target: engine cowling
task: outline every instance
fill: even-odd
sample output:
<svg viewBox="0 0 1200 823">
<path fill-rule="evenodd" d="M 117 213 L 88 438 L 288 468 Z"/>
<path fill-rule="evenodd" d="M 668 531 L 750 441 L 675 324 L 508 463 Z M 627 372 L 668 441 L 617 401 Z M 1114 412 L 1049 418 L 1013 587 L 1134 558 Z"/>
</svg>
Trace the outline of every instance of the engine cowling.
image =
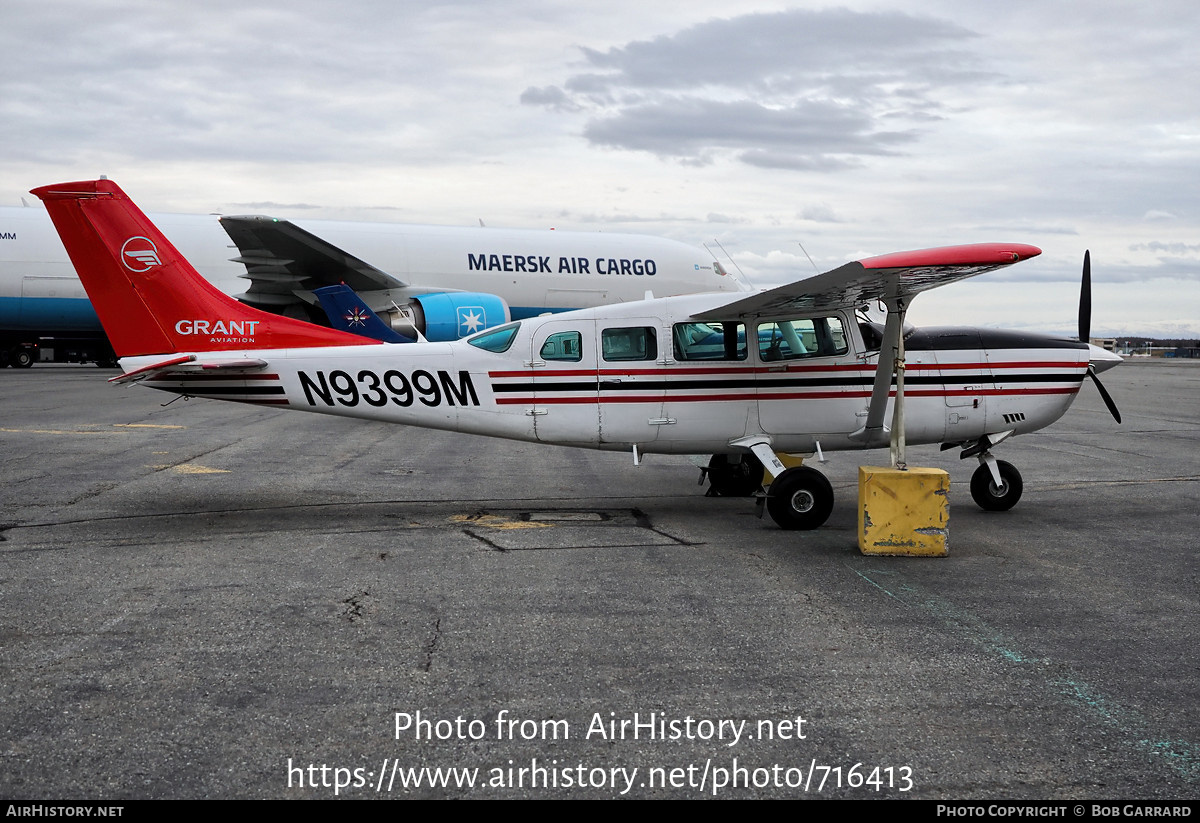
<svg viewBox="0 0 1200 823">
<path fill-rule="evenodd" d="M 509 308 L 504 300 L 493 294 L 464 292 L 446 292 L 416 295 L 406 304 L 377 312 L 384 322 L 401 334 L 412 337 L 418 332 L 430 341 L 453 341 L 491 327 L 501 325 L 510 320 Z"/>
</svg>

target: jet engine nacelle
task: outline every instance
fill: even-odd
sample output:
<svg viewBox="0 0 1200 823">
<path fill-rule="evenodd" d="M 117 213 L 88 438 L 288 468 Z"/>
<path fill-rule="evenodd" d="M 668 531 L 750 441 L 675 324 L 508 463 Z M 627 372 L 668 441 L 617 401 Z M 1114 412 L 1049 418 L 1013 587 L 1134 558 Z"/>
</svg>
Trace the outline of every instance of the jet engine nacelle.
<svg viewBox="0 0 1200 823">
<path fill-rule="evenodd" d="M 393 329 L 403 335 L 415 338 L 418 332 L 430 341 L 450 341 L 459 339 L 490 327 L 504 324 L 510 320 L 510 311 L 504 300 L 494 294 L 465 292 L 426 293 L 413 296 L 409 303 L 381 310 L 376 313 Z"/>
</svg>

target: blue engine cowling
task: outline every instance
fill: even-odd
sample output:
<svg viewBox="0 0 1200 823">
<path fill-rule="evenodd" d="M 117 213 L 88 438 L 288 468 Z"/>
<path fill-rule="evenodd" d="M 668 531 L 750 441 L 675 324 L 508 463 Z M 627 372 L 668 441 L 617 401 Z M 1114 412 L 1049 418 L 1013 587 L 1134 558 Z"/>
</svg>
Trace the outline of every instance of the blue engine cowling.
<svg viewBox="0 0 1200 823">
<path fill-rule="evenodd" d="M 506 302 L 494 294 L 461 292 L 418 294 L 411 299 L 420 306 L 424 322 L 421 330 L 428 341 L 452 341 L 468 336 L 482 330 L 507 323 L 511 317 Z"/>
</svg>

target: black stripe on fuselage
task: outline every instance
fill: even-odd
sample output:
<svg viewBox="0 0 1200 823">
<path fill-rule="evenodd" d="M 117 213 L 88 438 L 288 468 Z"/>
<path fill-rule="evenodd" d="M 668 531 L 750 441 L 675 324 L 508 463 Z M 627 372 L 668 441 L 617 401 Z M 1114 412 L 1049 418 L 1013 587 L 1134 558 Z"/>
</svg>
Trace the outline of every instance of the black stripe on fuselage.
<svg viewBox="0 0 1200 823">
<path fill-rule="evenodd" d="M 685 391 L 727 389 L 743 389 L 864 387 L 873 385 L 873 377 L 869 375 L 841 377 L 776 377 L 757 375 L 739 379 L 690 379 L 682 380 L 632 379 L 625 381 L 554 381 L 492 384 L 494 393 L 549 393 L 590 391 L 611 392 L 644 391 Z M 1057 372 L 1053 373 L 1003 373 L 996 375 L 988 373 L 954 373 L 943 375 L 910 375 L 905 378 L 906 385 L 967 385 L 983 383 L 1009 385 L 1020 383 L 1080 383 L 1083 377 L 1082 373 Z"/>
</svg>

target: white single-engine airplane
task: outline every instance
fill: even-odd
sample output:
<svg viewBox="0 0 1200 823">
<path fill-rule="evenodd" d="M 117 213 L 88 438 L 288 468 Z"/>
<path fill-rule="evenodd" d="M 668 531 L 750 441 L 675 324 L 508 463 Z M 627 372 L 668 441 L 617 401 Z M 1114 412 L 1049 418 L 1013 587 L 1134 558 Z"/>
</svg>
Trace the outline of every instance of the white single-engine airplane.
<svg viewBox="0 0 1200 823">
<path fill-rule="evenodd" d="M 639 453 L 713 454 L 708 476 L 718 494 L 746 494 L 759 487 L 763 466 L 773 479 L 765 501 L 772 518 L 785 529 L 820 527 L 833 507 L 833 490 L 823 474 L 805 465 L 786 469 L 776 455 L 893 446 L 893 463 L 903 464 L 904 443 L 940 443 L 980 462 L 971 484 L 973 499 L 987 510 L 1014 506 L 1022 491 L 1020 474 L 990 453 L 1003 439 L 1049 426 L 1066 412 L 1086 377 L 1120 362 L 1118 357 L 1086 343 L 1089 308 L 1081 303 L 1081 340 L 963 328 L 903 332 L 903 315 L 915 293 L 1037 256 L 1039 248 L 1016 244 L 982 244 L 897 253 L 851 263 L 808 279 L 751 295 L 708 294 L 654 299 L 519 320 L 457 341 L 392 345 L 247 307 L 207 283 L 112 180 L 47 185 L 33 191 L 45 204 L 125 370 L 113 383 L 134 382 L 175 393 L 544 443 Z M 888 310 L 884 326 L 858 319 L 854 310 L 878 299 Z"/>
</svg>

